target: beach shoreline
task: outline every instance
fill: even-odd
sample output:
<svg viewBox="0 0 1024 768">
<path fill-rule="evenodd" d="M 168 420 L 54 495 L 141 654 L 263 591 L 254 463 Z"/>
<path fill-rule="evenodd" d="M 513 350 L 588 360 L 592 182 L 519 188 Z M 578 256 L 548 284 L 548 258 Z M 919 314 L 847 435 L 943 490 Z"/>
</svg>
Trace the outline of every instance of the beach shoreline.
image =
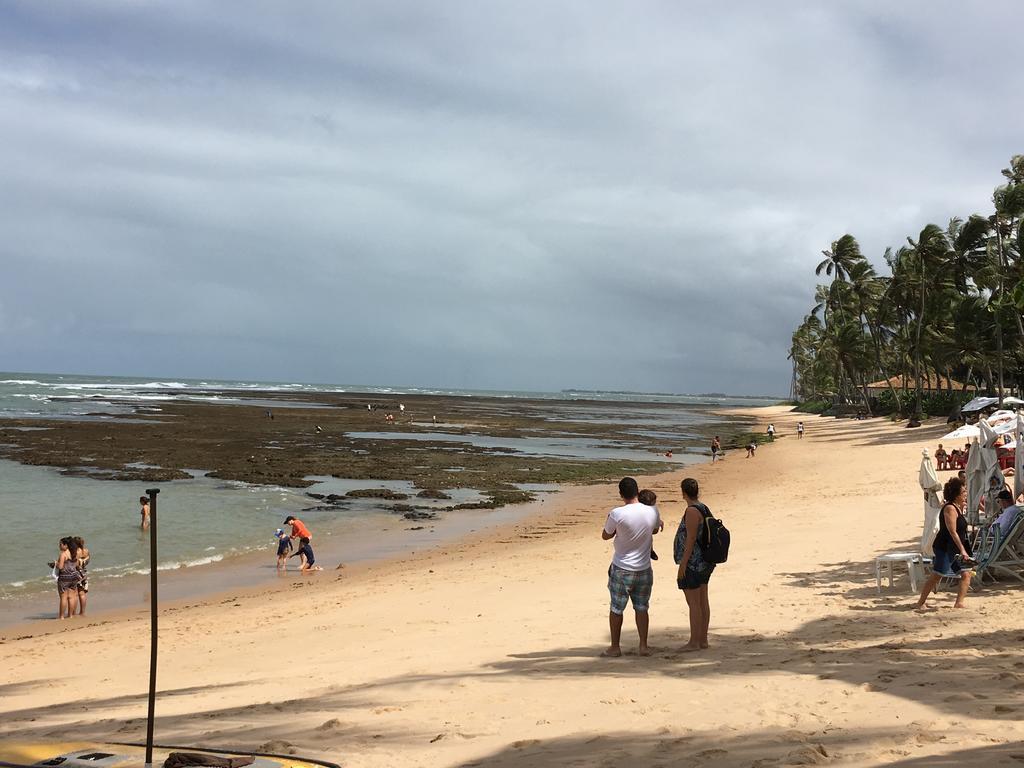
<svg viewBox="0 0 1024 768">
<path fill-rule="evenodd" d="M 771 407 L 748 415 L 777 424 L 779 437 L 750 460 L 734 450 L 725 460 L 641 479 L 656 490 L 667 530 L 654 543 L 659 552 L 651 612 L 651 658 L 637 657 L 631 614 L 626 617 L 622 659 L 600 659 L 608 632 L 605 576 L 611 548 L 598 534 L 609 509 L 616 504 L 614 484 L 578 487 L 552 499 L 550 512 L 408 557 L 343 571 L 340 579 L 307 580 L 284 589 L 252 589 L 170 607 L 162 616 L 157 732 L 166 742 L 294 749 L 339 760 L 348 766 L 553 766 L 643 763 L 665 766 L 695 759 L 707 765 L 923 765 L 960 754 L 999 757 L 1024 734 L 1017 714 L 1021 671 L 1015 589 L 1006 584 L 969 595 L 967 611 L 953 611 L 949 593 L 938 594 L 932 614 L 915 614 L 905 573 L 876 593 L 872 559 L 883 552 L 912 548 L 920 535 L 922 512 L 917 477 L 921 447 L 933 447 L 946 426 L 936 420 L 915 431 L 878 419 L 860 422 L 803 416 Z M 137 615 L 75 627 L 10 637 L 0 642 L 0 665 L 9 670 L 0 733 L 29 738 L 138 739 L 144 723 L 147 618 Z M 678 482 L 685 472 L 700 479 L 705 500 L 733 531 L 733 551 L 712 578 L 711 650 L 695 654 L 679 653 L 687 638 L 685 609 L 672 577 L 671 534 L 680 514 Z M 803 441 L 794 435 L 797 419 L 808 425 Z M 54 698 L 72 705 L 53 709 Z"/>
<path fill-rule="evenodd" d="M 0 482 L 3 507 L 46 510 L 37 530 L 43 541 L 71 533 L 84 536 L 92 552 L 90 613 L 143 606 L 148 586 L 148 539 L 129 510 L 145 487 L 162 487 L 160 564 L 168 598 L 208 595 L 224 587 L 276 582 L 270 535 L 289 513 L 301 517 L 314 532 L 317 557 L 323 567 L 386 558 L 454 539 L 478 527 L 488 527 L 531 514 L 530 504 L 544 504 L 551 490 L 706 460 L 700 433 L 720 430 L 727 435 L 750 425 L 741 415 L 679 404 L 484 398 L 428 395 L 404 397 L 406 409 L 399 411 L 397 397 L 371 393 L 273 392 L 250 390 L 243 394 L 259 403 L 288 402 L 288 411 L 275 413 L 252 403 L 163 402 L 158 415 L 148 410 L 98 423 L 40 419 L 0 420 Z M 52 587 L 42 566 L 51 555 L 44 546 L 32 557 L 22 548 L 0 565 L 0 626 L 46 618 Z M 382 440 L 358 438 L 392 411 L 401 415 L 389 432 L 376 425 Z M 678 450 L 672 459 L 652 449 L 665 444 Z M 443 415 L 438 425 L 423 415 L 432 411 Z M 182 472 L 191 479 L 161 481 Z M 161 389 L 161 396 L 175 396 L 176 390 Z M 274 484 L 288 478 L 292 488 Z M 592 449 L 606 452 L 583 458 Z"/>
</svg>

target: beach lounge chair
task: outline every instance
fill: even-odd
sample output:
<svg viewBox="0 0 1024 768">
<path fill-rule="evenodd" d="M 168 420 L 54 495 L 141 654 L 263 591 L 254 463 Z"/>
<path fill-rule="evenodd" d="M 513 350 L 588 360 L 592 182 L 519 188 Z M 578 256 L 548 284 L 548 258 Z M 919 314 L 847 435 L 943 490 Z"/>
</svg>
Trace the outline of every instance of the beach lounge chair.
<svg viewBox="0 0 1024 768">
<path fill-rule="evenodd" d="M 1003 536 L 1000 525 L 991 524 L 980 530 L 978 540 L 978 565 L 975 572 L 975 578 L 980 584 L 987 576 L 995 581 L 999 576 L 1008 576 L 1024 583 L 1024 515 L 1019 515 L 1010 530 Z"/>
</svg>

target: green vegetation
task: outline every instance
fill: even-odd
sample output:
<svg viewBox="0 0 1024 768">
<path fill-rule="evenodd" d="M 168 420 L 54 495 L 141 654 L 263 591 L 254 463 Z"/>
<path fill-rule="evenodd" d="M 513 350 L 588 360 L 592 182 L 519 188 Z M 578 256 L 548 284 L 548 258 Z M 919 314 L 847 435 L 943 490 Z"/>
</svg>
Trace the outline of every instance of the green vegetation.
<svg viewBox="0 0 1024 768">
<path fill-rule="evenodd" d="M 865 410 L 869 414 L 890 413 L 919 418 L 926 414 L 945 415 L 975 394 L 968 387 L 1000 397 L 1019 390 L 1024 382 L 1024 175 L 1024 155 L 1016 155 L 1002 172 L 1006 182 L 992 192 L 993 213 L 952 219 L 945 228 L 929 223 L 903 247 L 884 251 L 889 275 L 878 275 L 852 234 L 845 234 L 832 244 L 815 271 L 832 279 L 817 288 L 814 307 L 793 334 L 789 358 L 793 361 L 793 393 L 802 412 Z M 882 380 L 886 392 L 869 391 L 869 384 Z"/>
</svg>

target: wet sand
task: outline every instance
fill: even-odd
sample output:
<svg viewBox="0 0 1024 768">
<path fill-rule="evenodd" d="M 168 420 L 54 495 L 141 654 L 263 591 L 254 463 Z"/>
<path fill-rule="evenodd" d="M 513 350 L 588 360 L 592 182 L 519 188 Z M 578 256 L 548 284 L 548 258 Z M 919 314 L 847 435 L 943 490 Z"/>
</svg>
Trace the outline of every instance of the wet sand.
<svg viewBox="0 0 1024 768">
<path fill-rule="evenodd" d="M 679 652 L 687 638 L 685 608 L 674 584 L 670 534 L 680 515 L 679 470 L 649 479 L 669 528 L 661 535 L 651 616 L 653 657 L 639 658 L 627 613 L 623 659 L 600 659 L 608 638 L 605 575 L 611 546 L 598 535 L 607 510 L 616 503 L 614 484 L 573 488 L 552 500 L 545 514 L 415 555 L 336 574 L 170 606 L 163 615 L 157 734 L 163 742 L 299 749 L 355 766 L 786 765 L 1018 765 L 1024 678 L 1018 585 L 1001 584 L 970 594 L 967 611 L 954 611 L 949 591 L 935 597 L 936 612 L 915 614 L 905 574 L 876 594 L 873 558 L 883 552 L 913 548 L 923 516 L 916 474 L 922 448 L 946 430 L 940 423 L 909 431 L 880 420 L 862 422 L 807 418 L 807 438 L 795 439 L 796 416 L 769 408 L 753 416 L 776 422 L 781 438 L 749 460 L 731 450 L 724 462 L 685 469 L 702 482 L 704 500 L 732 528 L 733 554 L 712 579 L 711 649 L 694 655 Z M 130 616 L 84 626 L 68 625 L 43 637 L 39 628 L 0 642 L 0 736 L 137 740 L 144 734 L 147 622 Z"/>
</svg>

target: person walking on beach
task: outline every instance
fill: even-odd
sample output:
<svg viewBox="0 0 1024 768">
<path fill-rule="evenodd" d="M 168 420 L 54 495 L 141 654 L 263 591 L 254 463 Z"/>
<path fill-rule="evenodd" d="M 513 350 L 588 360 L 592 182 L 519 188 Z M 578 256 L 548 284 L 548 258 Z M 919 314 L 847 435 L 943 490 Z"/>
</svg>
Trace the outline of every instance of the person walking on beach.
<svg viewBox="0 0 1024 768">
<path fill-rule="evenodd" d="M 607 657 L 618 657 L 622 655 L 620 643 L 624 611 L 628 602 L 632 602 L 639 639 L 639 655 L 648 657 L 649 603 L 653 585 L 653 571 L 651 567 L 651 555 L 653 536 L 662 526 L 657 509 L 640 503 L 638 499 L 639 489 L 635 479 L 626 476 L 619 483 L 619 494 L 625 505 L 614 508 L 608 516 L 601 535 L 604 540 L 613 539 L 614 554 L 608 570 L 608 587 L 611 602 L 609 619 L 611 645 L 601 654 Z"/>
<path fill-rule="evenodd" d="M 78 593 L 78 614 L 84 616 L 87 604 L 87 598 L 89 590 L 88 573 L 88 566 L 91 558 L 88 550 L 82 537 L 74 537 L 74 542 L 77 548 L 76 566 L 80 576 L 79 584 L 77 589 Z"/>
<path fill-rule="evenodd" d="M 702 544 L 706 516 L 712 513 L 699 499 L 699 485 L 697 479 L 687 478 L 681 482 L 681 489 L 686 507 L 674 540 L 674 559 L 678 566 L 677 587 L 683 591 L 688 607 L 690 631 L 690 638 L 683 651 L 696 651 L 709 648 L 708 633 L 710 617 L 708 590 L 709 580 L 716 566 L 703 558 Z"/>
<path fill-rule="evenodd" d="M 148 529 L 150 525 L 150 511 L 149 498 L 145 496 L 141 496 L 139 500 L 141 507 L 141 521 L 140 528 L 144 531 Z"/>
<path fill-rule="evenodd" d="M 933 542 L 933 552 L 932 573 L 925 582 L 916 607 L 923 610 L 926 606 L 926 600 L 943 575 L 959 575 L 960 583 L 954 608 L 963 608 L 966 595 L 971 581 L 973 561 L 971 546 L 967 536 L 968 530 L 967 521 L 963 511 L 967 492 L 966 485 L 962 483 L 958 477 L 948 479 L 943 489 L 944 505 L 939 514 L 939 531 Z"/>
<path fill-rule="evenodd" d="M 751 441 L 747 444 L 746 449 L 747 453 L 746 458 L 754 457 L 757 446 L 755 439 L 751 439 Z"/>
<path fill-rule="evenodd" d="M 804 425 L 802 421 L 798 421 L 797 427 L 798 439 L 802 439 L 804 435 Z"/>
<path fill-rule="evenodd" d="M 770 423 L 767 428 L 767 435 L 770 443 L 774 441 L 775 433 L 775 428 L 774 424 Z"/>
<path fill-rule="evenodd" d="M 714 463 L 717 459 L 718 455 L 721 451 L 721 445 L 720 441 L 719 436 L 715 435 L 711 442 L 711 446 L 712 462 Z"/>
</svg>

